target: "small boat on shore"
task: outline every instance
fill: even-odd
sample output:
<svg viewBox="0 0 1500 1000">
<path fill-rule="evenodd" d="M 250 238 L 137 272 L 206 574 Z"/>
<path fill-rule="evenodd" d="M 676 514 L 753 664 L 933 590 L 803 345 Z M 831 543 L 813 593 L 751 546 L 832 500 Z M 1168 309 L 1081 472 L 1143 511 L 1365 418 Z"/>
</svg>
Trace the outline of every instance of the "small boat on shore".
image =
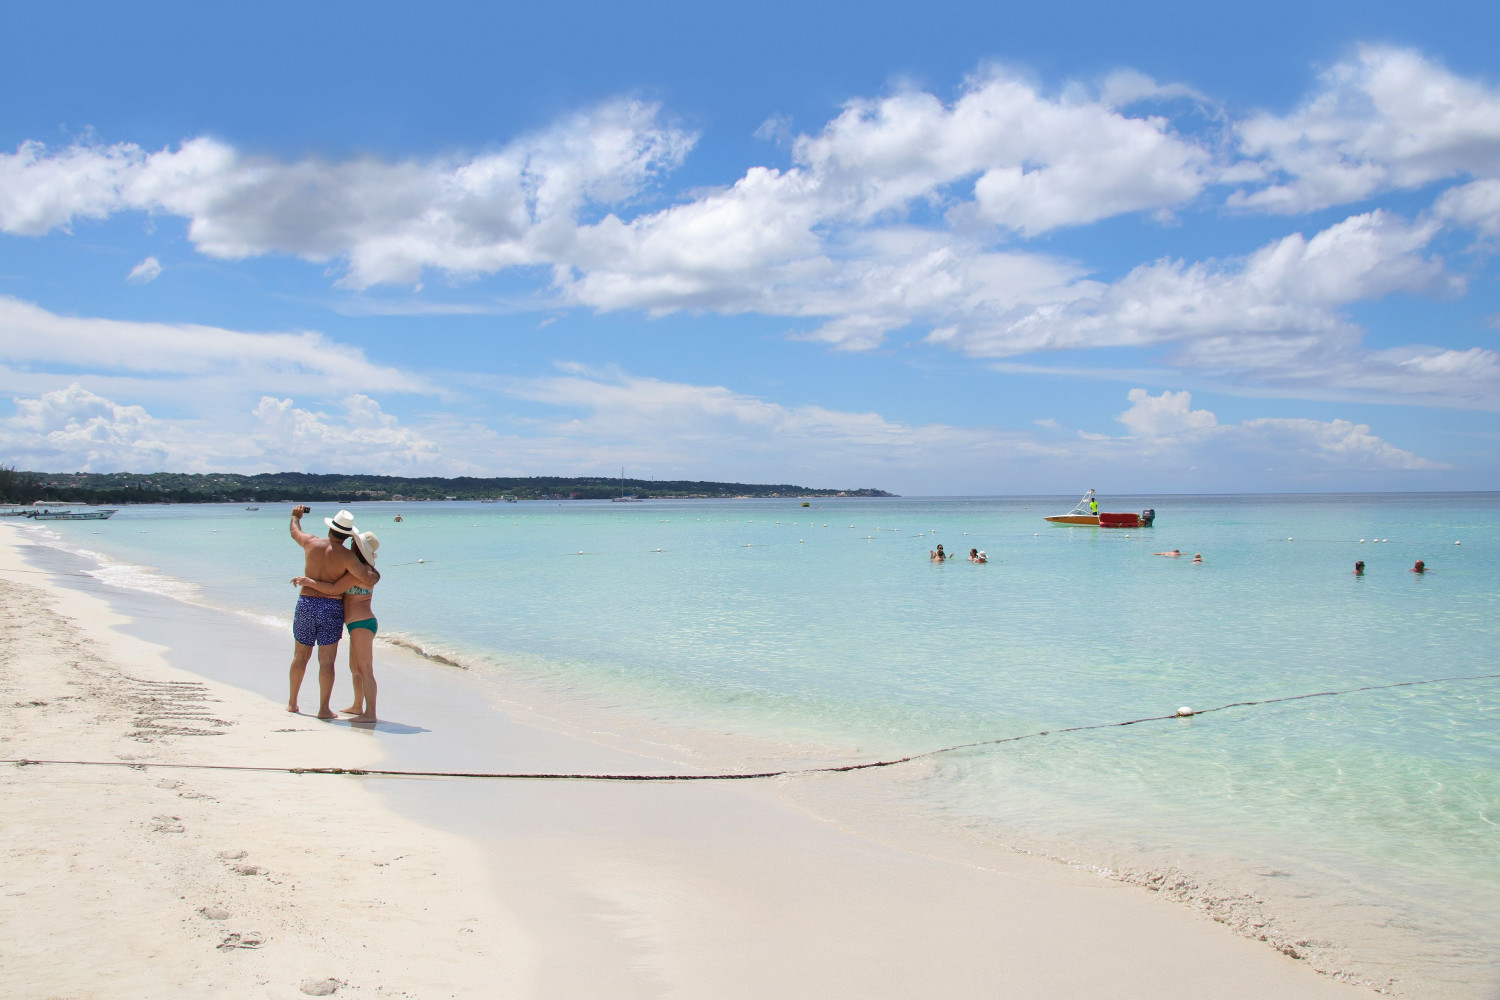
<svg viewBox="0 0 1500 1000">
<path fill-rule="evenodd" d="M 1095 490 L 1090 489 L 1070 511 L 1064 514 L 1044 517 L 1046 521 L 1063 524 L 1115 528 L 1126 528 L 1149 527 L 1154 523 L 1155 509 L 1147 509 L 1140 512 L 1118 513 L 1098 512 Z"/>
</svg>

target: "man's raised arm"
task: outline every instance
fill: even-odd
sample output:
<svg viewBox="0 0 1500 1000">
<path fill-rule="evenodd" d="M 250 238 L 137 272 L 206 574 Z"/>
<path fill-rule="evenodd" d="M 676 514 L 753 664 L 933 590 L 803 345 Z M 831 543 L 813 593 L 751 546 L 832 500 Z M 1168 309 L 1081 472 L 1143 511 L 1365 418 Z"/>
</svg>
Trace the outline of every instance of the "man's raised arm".
<svg viewBox="0 0 1500 1000">
<path fill-rule="evenodd" d="M 301 529 L 301 517 L 309 512 L 310 508 L 304 505 L 297 505 L 292 510 L 289 530 L 292 539 L 305 549 L 309 542 L 313 540 L 314 536 Z"/>
</svg>

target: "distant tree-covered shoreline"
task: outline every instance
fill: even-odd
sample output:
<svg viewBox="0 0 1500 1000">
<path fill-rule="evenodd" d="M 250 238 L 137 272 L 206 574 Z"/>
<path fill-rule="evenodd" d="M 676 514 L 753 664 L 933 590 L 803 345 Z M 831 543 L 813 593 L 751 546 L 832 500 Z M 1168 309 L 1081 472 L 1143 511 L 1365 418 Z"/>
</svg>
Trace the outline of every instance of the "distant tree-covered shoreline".
<svg viewBox="0 0 1500 1000">
<path fill-rule="evenodd" d="M 699 481 L 664 481 L 594 477 L 413 477 L 293 473 L 246 475 L 227 473 L 35 473 L 0 467 L 0 502 L 27 503 L 37 500 L 94 504 L 252 502 L 296 501 L 317 502 L 479 500 L 512 497 L 519 499 L 608 499 L 624 492 L 642 498 L 669 498 L 893 496 L 879 489 L 820 489 L 791 484 L 754 484 Z"/>
</svg>

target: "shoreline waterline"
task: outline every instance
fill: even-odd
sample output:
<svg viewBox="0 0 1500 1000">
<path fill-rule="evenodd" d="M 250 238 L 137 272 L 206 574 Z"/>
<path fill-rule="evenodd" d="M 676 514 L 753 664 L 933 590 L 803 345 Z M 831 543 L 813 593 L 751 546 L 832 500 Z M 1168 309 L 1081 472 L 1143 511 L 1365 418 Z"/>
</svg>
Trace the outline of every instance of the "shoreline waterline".
<svg viewBox="0 0 1500 1000">
<path fill-rule="evenodd" d="M 1186 743 L 1180 734 L 1168 740 L 1131 733 L 1109 745 L 1090 739 L 1082 746 L 1052 745 L 1045 754 L 1023 753 L 1001 758 L 989 753 L 927 769 L 920 778 L 902 778 L 887 788 L 860 787 L 865 802 L 848 802 L 842 822 L 869 812 L 869 801 L 897 803 L 922 822 L 938 817 L 946 830 L 984 831 L 983 836 L 1016 850 L 1055 858 L 1182 895 L 1183 900 L 1200 907 L 1206 899 L 1215 906 L 1244 912 L 1245 920 L 1225 920 L 1244 932 L 1272 922 L 1260 918 L 1278 914 L 1277 885 L 1292 885 L 1324 891 L 1331 885 L 1341 886 L 1333 903 L 1346 909 L 1365 906 L 1368 917 L 1382 904 L 1358 902 L 1359 894 L 1375 900 L 1409 883 L 1412 898 L 1422 895 L 1422 865 L 1404 871 L 1407 861 L 1394 857 L 1368 886 L 1358 871 L 1351 869 L 1349 857 L 1341 858 L 1319 847 L 1327 856 L 1308 851 L 1293 855 L 1286 871 L 1273 861 L 1286 853 L 1273 823 L 1266 834 L 1241 830 L 1226 839 L 1219 839 L 1213 826 L 1202 829 L 1168 826 L 1165 833 L 1139 824 L 1124 792 L 1142 792 L 1155 764 L 1147 763 L 1185 752 L 1204 754 L 1202 765 L 1219 772 L 1246 748 L 1234 741 L 1247 738 L 1251 745 L 1275 746 L 1286 739 L 1289 724 L 1306 731 L 1308 723 L 1328 727 L 1328 740 L 1348 741 L 1367 721 L 1372 705 L 1350 709 L 1320 709 L 1311 716 L 1291 714 L 1206 729 L 1189 721 L 1179 732 L 1193 734 Z M 708 715 L 709 724 L 695 733 L 665 708 L 673 701 L 653 701 L 654 688 L 602 686 L 590 699 L 578 675 L 563 683 L 546 673 L 558 667 L 522 662 L 522 669 L 495 670 L 493 655 L 481 652 L 472 661 L 467 651 L 453 656 L 478 670 L 478 680 L 491 688 L 526 690 L 528 682 L 541 681 L 524 697 L 576 732 L 593 732 L 619 744 L 638 738 L 641 749 L 655 743 L 654 753 L 695 769 L 720 761 L 735 762 L 816 758 L 831 753 L 841 760 L 864 758 L 890 748 L 909 751 L 932 748 L 940 735 L 976 735 L 973 722 L 909 725 L 887 739 L 870 739 L 868 722 L 852 730 L 836 728 L 810 731 L 805 727 L 779 725 L 756 735 L 748 725 L 733 726 L 735 718 L 748 718 L 742 711 L 715 715 L 723 706 Z M 1141 770 L 1123 772 L 1128 781 L 1117 800 L 1094 800 L 1108 821 L 1098 829 L 1089 829 L 1090 817 L 1078 811 L 1077 803 L 1089 801 L 1096 791 L 1077 785 L 1079 773 L 1124 751 L 1139 756 Z M 1316 931 L 1319 910 L 1315 907 L 1299 907 L 1288 933 L 1290 943 L 1305 939 L 1312 942 L 1299 950 L 1316 953 L 1323 944 L 1337 967 L 1325 971 L 1345 971 L 1343 967 L 1364 968 L 1357 957 L 1347 962 L 1337 940 L 1323 940 Z M 1098 720 L 1091 712 L 1080 711 L 1063 718 L 1021 711 L 1010 718 L 982 720 L 988 735 L 992 731 L 1065 728 L 1063 724 Z M 1445 703 L 1431 698 L 1399 700 L 1382 695 L 1372 717 L 1399 730 L 1406 724 L 1401 712 L 1427 711 L 1426 702 L 1441 709 Z M 1274 681 L 1224 687 L 1228 696 L 1289 692 L 1289 682 Z M 1148 556 L 1151 546 L 1124 547 L 1120 541 L 1096 539 L 1086 543 L 1092 553 L 1110 545 L 1109 555 Z M 1471 534 L 1464 542 L 1464 557 L 1490 559 L 1489 540 Z M 1476 989 L 1482 989 L 1486 960 L 1481 951 L 1470 950 L 1463 962 L 1470 964 Z M 1490 710 L 1486 692 L 1445 693 L 1482 711 Z M 1259 911 L 1237 899 L 1247 884 L 1262 898 Z M 1309 545 L 1355 545 L 1355 540 L 1322 541 L 1316 533 L 1306 533 Z M 1359 670 L 1354 676 L 1364 680 L 1390 680 L 1393 674 Z M 1400 918 L 1403 900 L 1386 900 L 1395 906 L 1374 919 Z M 1158 713 L 1174 709 L 1178 697 L 1156 697 Z M 814 812 L 842 795 L 820 790 Z M 1209 554 L 1210 566 L 1226 562 L 1225 548 L 1216 546 Z M 1293 776 L 1306 767 L 1301 759 L 1288 757 L 1284 762 Z M 1132 695 L 1119 701 L 1122 709 L 1151 704 Z M 1482 884 L 1469 901 L 1484 905 L 1489 890 Z M 1302 678 L 1304 691 L 1328 679 L 1326 675 Z M 582 676 L 584 682 L 610 676 L 591 667 Z M 1224 847 L 1237 844 L 1255 849 L 1225 855 Z M 1015 542 L 1002 547 L 990 544 L 993 560 L 998 547 L 1003 560 Z M 1225 862 L 1230 878 L 1216 878 L 1214 868 Z M 984 579 L 951 575 L 940 582 Z M 1439 572 L 1460 572 L 1455 566 L 1439 564 Z M 1386 586 L 1396 577 L 1388 572 L 1377 585 Z M 899 725 L 904 717 L 897 714 L 884 722 Z M 472 517 L 477 512 L 454 512 L 457 518 Z M 1190 848 L 1186 851 L 1162 849 L 1166 845 Z M 1461 593 L 1457 597 L 1472 604 L 1472 595 Z M 972 567 L 957 566 L 940 569 L 966 571 Z M 1494 873 L 1479 872 L 1481 884 Z M 1465 608 L 1463 614 L 1470 619 L 1477 611 Z M 1198 791 L 1184 792 L 1187 798 L 1199 797 Z M 1077 543 L 1070 539 L 1059 544 L 1072 545 L 1075 552 Z M 1271 538 L 1262 536 L 1257 542 L 1264 546 Z M 1246 871 L 1233 871 L 1237 860 Z M 788 735 L 811 738 L 788 741 Z M 1153 791 L 1143 800 L 1155 803 Z M 1065 795 L 1058 796 L 1059 777 Z M 1172 570 L 1189 570 L 1187 566 L 1173 566 Z M 1287 817 L 1295 827 L 1295 812 Z M 1476 841 L 1469 851 L 1480 852 Z M 756 756 L 745 753 L 755 746 Z M 943 534 L 952 532 L 944 522 Z M 453 648 L 444 642 L 439 649 Z M 628 701 L 622 694 L 637 696 Z M 1406 599 L 1400 593 L 1391 599 Z"/>
</svg>

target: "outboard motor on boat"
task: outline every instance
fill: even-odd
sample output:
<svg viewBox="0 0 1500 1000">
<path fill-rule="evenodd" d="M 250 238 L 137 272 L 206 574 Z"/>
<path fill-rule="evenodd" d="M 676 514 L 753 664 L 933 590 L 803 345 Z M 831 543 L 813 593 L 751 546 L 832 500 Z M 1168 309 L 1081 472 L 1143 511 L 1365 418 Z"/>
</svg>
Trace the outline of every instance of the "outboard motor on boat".
<svg viewBox="0 0 1500 1000">
<path fill-rule="evenodd" d="M 1147 509 L 1142 511 L 1140 515 L 1141 526 L 1146 527 L 1152 526 L 1154 519 L 1155 513 L 1154 509 Z"/>
</svg>

